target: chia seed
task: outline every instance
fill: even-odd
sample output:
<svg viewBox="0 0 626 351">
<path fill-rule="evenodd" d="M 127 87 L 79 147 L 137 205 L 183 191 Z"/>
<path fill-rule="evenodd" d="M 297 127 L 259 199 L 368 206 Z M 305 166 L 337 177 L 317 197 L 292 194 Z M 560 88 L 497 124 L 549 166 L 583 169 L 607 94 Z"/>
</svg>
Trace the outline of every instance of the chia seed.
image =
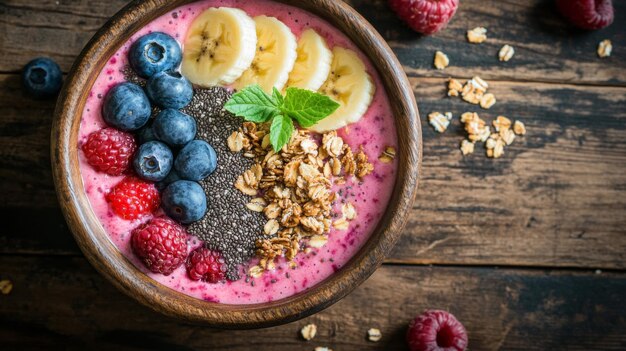
<svg viewBox="0 0 626 351">
<path fill-rule="evenodd" d="M 142 87 L 145 87 L 147 80 L 140 77 L 137 74 L 132 68 L 130 65 L 125 65 L 121 70 L 122 75 L 123 73 L 124 79 L 125 81 L 133 83 L 138 85 Z"/>
<path fill-rule="evenodd" d="M 195 235 L 205 242 L 208 248 L 220 251 L 224 257 L 227 268 L 227 278 L 231 280 L 238 280 L 241 273 L 239 267 L 247 262 L 254 254 L 256 240 L 264 237 L 263 228 L 266 220 L 262 213 L 252 212 L 245 205 L 252 199 L 238 190 L 233 186 L 237 178 L 254 164 L 253 160 L 244 157 L 239 153 L 232 153 L 227 144 L 227 137 L 242 126 L 243 119 L 233 115 L 223 109 L 223 105 L 227 102 L 231 95 L 226 89 L 219 87 L 204 89 L 196 89 L 191 103 L 186 107 L 182 111 L 194 117 L 197 123 L 197 139 L 205 140 L 215 149 L 218 160 L 218 165 L 214 173 L 200 183 L 207 196 L 207 213 L 202 219 L 189 225 L 187 229 L 190 234 Z"/>
<path fill-rule="evenodd" d="M 226 277 L 230 280 L 238 280 L 241 275 L 240 267 L 246 264 L 253 256 L 257 239 L 263 238 L 263 228 L 266 220 L 263 214 L 251 211 L 246 206 L 251 198 L 233 187 L 237 177 L 254 165 L 254 160 L 243 157 L 241 153 L 232 153 L 227 144 L 227 138 L 242 126 L 244 120 L 231 114 L 222 108 L 232 95 L 227 89 L 220 87 L 196 88 L 191 102 L 181 111 L 195 118 L 197 125 L 196 139 L 204 140 L 212 146 L 216 152 L 218 161 L 216 171 L 200 183 L 207 197 L 207 212 L 202 219 L 189 225 L 187 229 L 188 233 L 201 239 L 209 249 L 222 252 L 226 265 Z M 146 80 L 138 76 L 130 66 L 126 65 L 121 71 L 125 80 L 143 87 L 146 85 Z M 152 119 L 161 111 L 154 105 L 152 112 Z"/>
</svg>

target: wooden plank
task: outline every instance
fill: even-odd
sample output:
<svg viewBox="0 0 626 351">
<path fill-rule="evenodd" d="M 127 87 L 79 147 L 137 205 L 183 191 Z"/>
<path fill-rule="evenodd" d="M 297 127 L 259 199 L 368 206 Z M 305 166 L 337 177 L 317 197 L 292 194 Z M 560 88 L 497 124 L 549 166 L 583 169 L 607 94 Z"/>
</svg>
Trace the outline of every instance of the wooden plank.
<svg viewBox="0 0 626 351">
<path fill-rule="evenodd" d="M 391 262 L 573 267 L 626 268 L 626 154 L 626 88 L 566 86 L 532 83 L 490 82 L 499 102 L 490 111 L 482 111 L 457 99 L 445 98 L 445 81 L 438 78 L 411 78 L 423 117 L 424 143 L 424 160 L 421 185 L 416 204 L 405 231 L 391 258 Z M 16 75 L 0 75 L 0 180 L 0 202 L 7 212 L 26 221 L 31 212 L 37 213 L 42 220 L 0 232 L 1 253 L 53 253 L 76 254 L 76 249 L 60 217 L 51 181 L 48 154 L 48 133 L 52 103 L 33 101 L 21 95 Z M 425 121 L 425 116 L 433 110 L 452 111 L 456 117 L 468 110 L 477 111 L 488 121 L 500 113 L 527 123 L 528 135 L 515 141 L 501 160 L 487 159 L 479 147 L 473 156 L 463 158 L 457 147 L 464 133 L 457 118 L 445 134 L 437 134 Z"/>
<path fill-rule="evenodd" d="M 457 99 L 444 98 L 446 85 L 441 79 L 412 79 L 421 110 L 424 135 L 424 159 L 420 191 L 404 237 L 394 252 L 393 260 L 418 263 L 517 264 L 530 265 L 626 268 L 626 148 L 626 91 L 622 88 L 598 88 L 532 83 L 492 82 L 491 87 L 499 102 L 487 112 Z M 465 111 L 476 111 L 489 122 L 501 114 L 527 123 L 528 135 L 519 138 L 505 150 L 505 157 L 496 160 L 485 158 L 483 147 L 477 147 L 475 154 L 462 158 L 458 146 L 465 133 L 457 117 Z M 426 115 L 433 111 L 452 111 L 455 117 L 449 130 L 441 135 L 426 123 Z"/>
<path fill-rule="evenodd" d="M 626 2 L 614 1 L 618 20 L 611 26 L 601 31 L 585 32 L 571 28 L 556 12 L 551 2 L 537 0 L 529 1 L 465 0 L 446 30 L 429 37 L 422 37 L 399 22 L 384 0 L 352 0 L 348 1 L 369 20 L 389 42 L 410 75 L 428 77 L 466 74 L 468 70 L 490 79 L 525 80 L 595 84 L 626 85 L 626 60 L 621 59 L 617 48 L 626 46 L 626 21 L 619 21 L 620 14 L 626 14 Z M 3 15 L 0 24 L 4 29 L 0 47 L 3 57 L 0 61 L 0 72 L 17 72 L 32 57 L 44 54 L 57 59 L 65 71 L 69 69 L 75 57 L 99 26 L 125 4 L 124 0 L 103 1 L 5 0 L 0 5 Z M 465 38 L 465 31 L 476 26 L 488 26 L 490 40 L 480 45 L 468 44 Z M 616 47 L 613 57 L 601 61 L 595 54 L 598 42 L 607 38 L 611 39 Z M 443 50 L 451 58 L 451 66 L 444 71 L 432 70 L 432 60 L 435 50 Z M 500 63 L 497 59 L 497 52 L 503 44 L 513 45 L 517 51 L 513 60 L 507 63 Z"/>
<path fill-rule="evenodd" d="M 56 207 L 57 203 L 51 176 L 49 151 L 51 122 L 54 105 L 54 101 L 35 101 L 25 96 L 21 90 L 21 83 L 18 75 L 10 74 L 0 74 L 0 203 L 6 206 L 45 207 Z"/>
<path fill-rule="evenodd" d="M 616 20 L 612 26 L 599 31 L 584 31 L 573 28 L 561 18 L 551 1 L 534 0 L 530 1 L 467 0 L 461 1 L 457 13 L 446 29 L 432 36 L 421 36 L 399 22 L 389 8 L 385 0 L 353 0 L 349 2 L 373 24 L 395 51 L 409 75 L 423 77 L 444 77 L 459 75 L 476 74 L 488 79 L 554 82 L 566 82 L 574 84 L 626 85 L 626 63 L 617 53 L 607 60 L 600 60 L 596 53 L 598 42 L 610 38 L 616 48 L 626 46 L 626 22 L 618 19 L 621 14 L 626 14 L 626 2 L 614 1 Z M 481 26 L 488 28 L 488 41 L 479 45 L 467 43 L 466 30 Z M 436 50 L 444 51 L 450 58 L 450 66 L 443 71 L 433 70 L 433 57 Z M 504 63 L 497 60 L 498 51 L 505 44 L 513 45 L 516 53 L 511 61 Z"/>
<path fill-rule="evenodd" d="M 3 349 L 46 349 L 63 345 L 69 349 L 149 349 L 248 350 L 250 340 L 260 349 L 285 350 L 311 350 L 316 346 L 328 346 L 336 350 L 403 350 L 405 327 L 413 315 L 427 308 L 445 309 L 455 314 L 465 325 L 469 334 L 469 347 L 474 350 L 538 350 L 557 349 L 580 350 L 620 350 L 626 348 L 626 321 L 623 317 L 626 306 L 623 293 L 626 289 L 625 274 L 486 269 L 482 268 L 463 268 L 384 266 L 370 279 L 345 299 L 325 311 L 301 321 L 279 327 L 246 331 L 224 331 L 180 323 L 157 314 L 120 293 L 101 277 L 81 258 L 1 256 L 0 262 L 1 279 L 12 279 L 15 287 L 9 296 L 0 296 L 0 338 L 3 342 Z M 298 330 L 310 321 L 318 326 L 318 336 L 311 342 L 299 340 Z M 372 327 L 380 328 L 384 338 L 378 343 L 367 342 L 366 331 Z"/>
<path fill-rule="evenodd" d="M 49 56 L 57 61 L 65 73 L 69 70 L 75 58 L 93 35 L 111 16 L 129 2 L 125 0 L 92 1 L 86 0 L 63 1 L 51 0 L 3 0 L 0 5 L 2 35 L 0 35 L 0 50 L 3 54 L 0 63 L 0 72 L 17 72 L 32 58 L 38 56 Z"/>
</svg>

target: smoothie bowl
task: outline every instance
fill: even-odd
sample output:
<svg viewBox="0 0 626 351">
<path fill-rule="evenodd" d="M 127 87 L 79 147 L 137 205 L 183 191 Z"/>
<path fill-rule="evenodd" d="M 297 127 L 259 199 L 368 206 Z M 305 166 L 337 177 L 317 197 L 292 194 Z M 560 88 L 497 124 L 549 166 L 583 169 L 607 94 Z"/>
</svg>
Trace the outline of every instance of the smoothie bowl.
<svg viewBox="0 0 626 351">
<path fill-rule="evenodd" d="M 269 326 L 298 319 L 322 309 L 339 300 L 366 279 L 380 265 L 398 237 L 415 195 L 421 152 L 418 113 L 412 90 L 395 56 L 374 29 L 348 5 L 333 1 L 216 0 L 182 1 L 134 2 L 114 16 L 93 38 L 75 64 L 58 102 L 52 134 L 53 174 L 63 211 L 76 239 L 89 261 L 122 291 L 155 310 L 190 321 L 228 328 Z"/>
</svg>

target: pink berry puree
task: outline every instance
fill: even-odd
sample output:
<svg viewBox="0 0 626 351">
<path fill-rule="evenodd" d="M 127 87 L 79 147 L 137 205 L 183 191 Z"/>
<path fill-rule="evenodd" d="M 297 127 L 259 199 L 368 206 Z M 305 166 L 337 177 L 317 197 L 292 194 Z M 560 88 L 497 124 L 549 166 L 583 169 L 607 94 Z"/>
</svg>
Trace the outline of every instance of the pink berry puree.
<svg viewBox="0 0 626 351">
<path fill-rule="evenodd" d="M 339 131 L 339 135 L 356 151 L 362 145 L 374 168 L 374 172 L 361 181 L 353 180 L 334 188 L 338 195 L 338 199 L 352 202 L 357 212 L 357 218 L 351 222 L 348 230 L 340 231 L 331 228 L 328 243 L 320 249 L 314 249 L 309 254 L 301 253 L 296 257 L 297 268 L 291 268 L 287 262 L 279 261 L 276 270 L 268 272 L 258 278 L 243 278 L 237 281 L 213 284 L 188 279 L 184 264 L 168 276 L 149 272 L 130 250 L 130 231 L 152 217 L 148 216 L 132 221 L 124 220 L 114 214 L 105 200 L 105 194 L 123 178 L 96 172 L 86 162 L 81 152 L 80 164 L 84 186 L 94 212 L 112 241 L 134 265 L 158 282 L 175 290 L 203 300 L 228 304 L 252 304 L 278 300 L 306 290 L 321 282 L 345 265 L 371 235 L 387 206 L 395 182 L 397 162 L 383 163 L 377 159 L 386 146 L 397 147 L 396 130 L 388 99 L 378 75 L 367 58 L 360 54 L 377 86 L 373 102 L 366 114 L 360 121 Z M 94 83 L 84 109 L 79 136 L 80 143 L 84 142 L 90 133 L 105 127 L 100 111 L 103 98 L 109 89 L 116 84 L 124 81 L 123 68 L 128 65 L 127 55 L 130 45 L 141 36 L 154 31 L 165 32 L 177 39 L 183 47 L 187 29 L 194 18 L 206 8 L 223 6 L 241 8 L 251 16 L 268 15 L 276 17 L 290 27 L 297 37 L 306 28 L 313 28 L 326 38 L 329 48 L 338 45 L 360 52 L 346 36 L 325 21 L 303 10 L 265 0 L 205 0 L 180 7 L 156 19 L 133 35 L 109 60 Z M 190 236 L 189 251 L 202 244 L 200 240 Z M 337 201 L 336 210 L 340 213 L 341 201 Z"/>
</svg>

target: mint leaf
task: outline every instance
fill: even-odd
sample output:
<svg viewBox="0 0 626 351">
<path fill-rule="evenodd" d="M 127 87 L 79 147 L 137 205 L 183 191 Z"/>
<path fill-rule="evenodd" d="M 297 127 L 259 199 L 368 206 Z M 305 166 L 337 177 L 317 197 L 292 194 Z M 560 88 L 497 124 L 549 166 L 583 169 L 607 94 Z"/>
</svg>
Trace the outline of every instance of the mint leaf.
<svg viewBox="0 0 626 351">
<path fill-rule="evenodd" d="M 270 129 L 270 141 L 272 145 L 275 152 L 280 151 L 285 144 L 289 141 L 292 134 L 294 130 L 294 126 L 293 122 L 290 117 L 283 115 L 278 114 L 274 117 L 271 124 Z"/>
<path fill-rule="evenodd" d="M 300 126 L 307 128 L 314 125 L 334 112 L 340 105 L 327 96 L 307 90 L 291 87 L 286 89 L 286 95 L 283 103 L 280 107 L 283 113 L 296 120 Z"/>
<path fill-rule="evenodd" d="M 277 106 L 282 106 L 284 102 L 284 99 L 282 95 L 279 90 L 274 87 L 273 88 L 272 96 Z"/>
<path fill-rule="evenodd" d="M 259 85 L 251 85 L 234 94 L 224 106 L 226 110 L 248 121 L 260 123 L 272 121 L 270 129 L 270 142 L 277 153 L 289 141 L 294 130 L 293 118 L 297 121 L 301 127 L 306 128 L 310 127 L 333 113 L 341 105 L 324 95 L 307 90 L 292 87 L 287 88 L 285 98 L 278 89 L 273 88 L 271 96 L 263 91 Z"/>
<path fill-rule="evenodd" d="M 259 123 L 266 122 L 268 121 L 280 113 L 279 105 L 274 98 L 265 93 L 259 85 L 251 85 L 234 94 L 224 106 L 226 110 L 248 121 Z"/>
</svg>

